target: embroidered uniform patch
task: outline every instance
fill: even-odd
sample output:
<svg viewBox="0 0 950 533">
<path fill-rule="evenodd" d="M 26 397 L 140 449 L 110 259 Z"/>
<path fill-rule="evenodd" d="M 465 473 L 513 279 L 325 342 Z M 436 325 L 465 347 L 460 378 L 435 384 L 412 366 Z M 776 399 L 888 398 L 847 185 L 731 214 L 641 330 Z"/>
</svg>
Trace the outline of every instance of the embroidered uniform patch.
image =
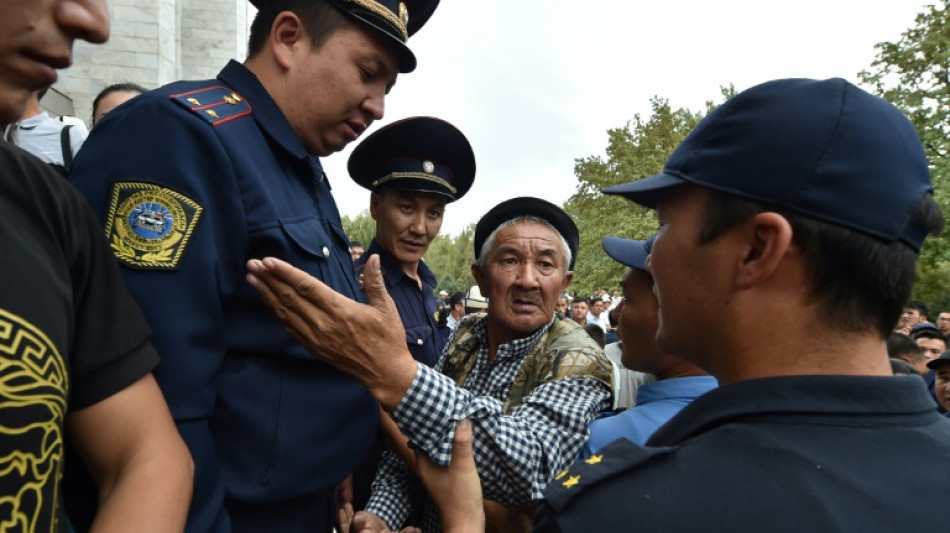
<svg viewBox="0 0 950 533">
<path fill-rule="evenodd" d="M 106 224 L 106 235 L 117 259 L 130 267 L 141 269 L 176 270 L 203 210 L 201 206 L 187 197 L 173 190 L 152 184 L 137 182 L 118 182 L 113 185 Z"/>
</svg>

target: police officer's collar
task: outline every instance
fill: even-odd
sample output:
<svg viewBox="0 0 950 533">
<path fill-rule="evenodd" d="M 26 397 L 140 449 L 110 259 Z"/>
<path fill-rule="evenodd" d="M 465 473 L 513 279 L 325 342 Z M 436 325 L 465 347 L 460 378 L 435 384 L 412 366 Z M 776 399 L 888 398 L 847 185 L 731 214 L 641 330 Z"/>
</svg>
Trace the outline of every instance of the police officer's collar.
<svg viewBox="0 0 950 533">
<path fill-rule="evenodd" d="M 755 416 L 788 417 L 799 420 L 812 420 L 820 424 L 824 416 L 860 415 L 871 425 L 880 424 L 881 418 L 919 415 L 922 424 L 931 421 L 937 414 L 934 403 L 916 376 L 867 376 L 803 375 L 759 378 L 723 385 L 700 396 L 656 432 L 647 442 L 647 446 L 668 446 L 675 445 L 734 421 L 748 420 Z"/>
<path fill-rule="evenodd" d="M 310 156 L 289 122 L 287 118 L 253 72 L 244 65 L 232 59 L 219 73 L 218 78 L 242 95 L 250 105 L 253 111 L 253 116 L 262 129 L 285 150 L 300 160 Z"/>
</svg>

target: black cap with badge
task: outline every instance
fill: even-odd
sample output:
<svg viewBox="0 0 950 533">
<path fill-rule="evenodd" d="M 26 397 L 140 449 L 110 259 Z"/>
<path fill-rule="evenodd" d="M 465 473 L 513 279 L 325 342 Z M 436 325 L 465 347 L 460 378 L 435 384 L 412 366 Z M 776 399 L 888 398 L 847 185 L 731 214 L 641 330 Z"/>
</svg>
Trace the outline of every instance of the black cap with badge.
<svg viewBox="0 0 950 533">
<path fill-rule="evenodd" d="M 351 177 L 358 184 L 372 191 L 376 191 L 389 188 L 438 194 L 447 197 L 450 202 L 460 199 L 471 188 L 475 174 L 475 157 L 470 144 L 461 131 L 443 120 L 431 117 L 413 117 L 398 121 L 383 127 L 368 137 L 355 148 L 348 161 L 348 170 Z"/>
<path fill-rule="evenodd" d="M 439 0 L 325 0 L 346 14 L 359 20 L 385 35 L 398 46 L 400 57 L 400 73 L 410 72 L 416 68 L 416 58 L 407 45 L 408 38 L 416 33 L 428 20 L 438 5 Z M 278 0 L 250 0 L 253 5 L 260 10 L 266 6 L 278 3 Z M 285 5 L 289 2 L 279 2 Z"/>
</svg>

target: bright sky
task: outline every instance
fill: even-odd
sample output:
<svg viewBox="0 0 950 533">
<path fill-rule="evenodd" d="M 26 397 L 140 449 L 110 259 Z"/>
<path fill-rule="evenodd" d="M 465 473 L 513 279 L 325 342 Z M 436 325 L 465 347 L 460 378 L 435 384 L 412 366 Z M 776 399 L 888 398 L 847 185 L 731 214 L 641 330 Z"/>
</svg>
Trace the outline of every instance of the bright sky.
<svg viewBox="0 0 950 533">
<path fill-rule="evenodd" d="M 870 67 L 877 42 L 897 40 L 929 2 L 918 0 L 799 0 L 791 3 L 754 0 L 584 0 L 443 0 L 427 25 L 409 41 L 420 63 L 415 72 L 401 76 L 387 100 L 386 117 L 369 130 L 408 116 L 432 115 L 454 123 L 471 141 L 477 160 L 476 182 L 466 197 L 448 206 L 442 233 L 455 234 L 502 200 L 521 195 L 537 196 L 562 205 L 575 190 L 574 160 L 604 153 L 608 129 L 624 126 L 637 113 L 647 117 L 652 96 L 666 97 L 672 106 L 701 111 L 706 100 L 720 101 L 719 86 L 733 84 L 739 91 L 761 82 L 783 77 L 843 77 L 856 83 L 858 71 Z M 369 192 L 352 183 L 345 170 L 351 147 L 323 161 L 342 215 L 353 217 L 369 207 Z"/>
</svg>

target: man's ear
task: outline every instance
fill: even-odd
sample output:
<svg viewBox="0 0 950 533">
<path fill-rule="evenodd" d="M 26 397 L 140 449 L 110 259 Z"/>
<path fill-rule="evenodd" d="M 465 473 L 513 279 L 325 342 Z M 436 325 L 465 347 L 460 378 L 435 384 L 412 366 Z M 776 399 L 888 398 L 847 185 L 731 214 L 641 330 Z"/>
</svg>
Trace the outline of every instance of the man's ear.
<svg viewBox="0 0 950 533">
<path fill-rule="evenodd" d="M 277 16 L 272 26 L 269 39 L 276 63 L 284 70 L 289 70 L 293 63 L 294 56 L 298 55 L 304 51 L 309 51 L 310 37 L 301 20 L 297 15 L 289 11 L 284 11 Z"/>
<path fill-rule="evenodd" d="M 559 295 L 564 294 L 567 288 L 573 280 L 574 275 L 574 271 L 567 271 L 564 277 L 564 281 L 560 291 L 559 290 Z"/>
<path fill-rule="evenodd" d="M 741 289 L 750 288 L 769 279 L 787 256 L 792 244 L 793 231 L 790 222 L 782 215 L 772 212 L 764 212 L 755 215 L 750 222 L 750 226 L 745 234 L 745 248 L 744 253 L 739 262 L 736 280 L 737 286 Z"/>
</svg>

